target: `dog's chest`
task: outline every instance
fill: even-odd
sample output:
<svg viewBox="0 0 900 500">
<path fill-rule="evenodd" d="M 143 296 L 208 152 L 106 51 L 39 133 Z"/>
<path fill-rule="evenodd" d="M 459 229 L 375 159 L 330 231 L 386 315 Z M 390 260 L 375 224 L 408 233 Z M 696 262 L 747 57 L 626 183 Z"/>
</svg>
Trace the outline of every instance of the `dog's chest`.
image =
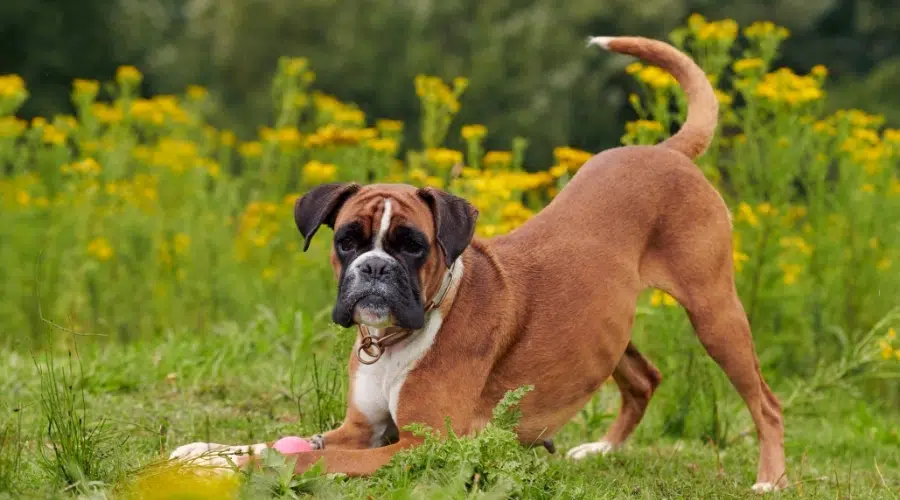
<svg viewBox="0 0 900 500">
<path fill-rule="evenodd" d="M 432 346 L 442 323 L 440 311 L 436 310 L 431 312 L 424 328 L 414 334 L 407 340 L 388 349 L 376 363 L 369 365 L 358 363 L 353 379 L 352 400 L 357 409 L 366 417 L 375 432 L 374 438 L 378 439 L 392 421 L 396 423 L 400 392 L 409 373 Z"/>
</svg>

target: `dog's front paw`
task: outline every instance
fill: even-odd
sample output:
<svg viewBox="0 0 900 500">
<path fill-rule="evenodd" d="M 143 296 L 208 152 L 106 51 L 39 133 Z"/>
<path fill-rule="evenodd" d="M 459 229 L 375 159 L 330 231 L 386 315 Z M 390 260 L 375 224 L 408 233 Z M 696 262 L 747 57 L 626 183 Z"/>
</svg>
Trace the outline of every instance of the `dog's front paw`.
<svg viewBox="0 0 900 500">
<path fill-rule="evenodd" d="M 264 443 L 240 446 L 233 446 L 211 443 L 195 442 L 176 448 L 170 455 L 170 459 L 185 463 L 195 467 L 207 469 L 216 472 L 226 472 L 233 471 L 235 467 L 241 467 L 247 463 L 251 455 L 257 455 L 268 446 Z"/>
<path fill-rule="evenodd" d="M 595 455 L 606 455 L 616 450 L 617 446 L 608 441 L 602 440 L 601 441 L 589 443 L 584 443 L 569 450 L 566 455 L 569 459 L 580 460 Z"/>
</svg>

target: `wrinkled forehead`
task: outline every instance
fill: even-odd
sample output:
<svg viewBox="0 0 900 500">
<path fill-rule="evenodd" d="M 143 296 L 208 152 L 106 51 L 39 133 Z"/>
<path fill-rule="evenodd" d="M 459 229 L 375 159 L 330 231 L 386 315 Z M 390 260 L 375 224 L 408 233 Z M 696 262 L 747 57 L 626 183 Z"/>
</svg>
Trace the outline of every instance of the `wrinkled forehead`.
<svg viewBox="0 0 900 500">
<path fill-rule="evenodd" d="M 406 190 L 404 186 L 392 187 L 367 186 L 354 195 L 350 197 L 341 209 L 336 219 L 335 226 L 336 231 L 346 224 L 357 223 L 361 225 L 366 234 L 370 235 L 381 230 L 386 232 L 398 226 L 403 225 L 417 229 L 422 232 L 430 239 L 433 235 L 433 220 L 430 208 L 422 198 L 418 196 L 415 189 L 410 187 Z M 382 229 L 382 223 L 387 223 L 387 229 Z"/>
</svg>

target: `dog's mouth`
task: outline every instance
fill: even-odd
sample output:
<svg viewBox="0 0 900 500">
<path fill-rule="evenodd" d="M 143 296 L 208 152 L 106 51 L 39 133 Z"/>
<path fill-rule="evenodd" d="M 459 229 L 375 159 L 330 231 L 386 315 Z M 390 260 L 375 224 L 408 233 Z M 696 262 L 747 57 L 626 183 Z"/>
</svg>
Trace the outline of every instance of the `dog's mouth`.
<svg viewBox="0 0 900 500">
<path fill-rule="evenodd" d="M 375 294 L 362 296 L 352 307 L 352 316 L 355 323 L 377 328 L 386 328 L 393 324 L 395 319 L 389 303 L 385 298 Z"/>
</svg>

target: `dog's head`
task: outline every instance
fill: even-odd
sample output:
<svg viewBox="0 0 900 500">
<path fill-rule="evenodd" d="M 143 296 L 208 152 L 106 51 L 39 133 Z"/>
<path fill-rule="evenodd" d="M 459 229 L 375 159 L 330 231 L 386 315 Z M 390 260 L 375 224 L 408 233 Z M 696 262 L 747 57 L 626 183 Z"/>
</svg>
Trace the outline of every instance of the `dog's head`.
<svg viewBox="0 0 900 500">
<path fill-rule="evenodd" d="M 421 329 L 425 321 L 425 305 L 439 290 L 446 270 L 463 252 L 473 239 L 477 210 L 464 199 L 433 188 L 417 188 L 407 185 L 382 184 L 362 186 L 354 183 L 333 183 L 318 186 L 299 198 L 295 205 L 295 222 L 305 240 L 304 252 L 320 226 L 324 224 L 335 230 L 330 259 L 338 281 L 338 296 L 332 315 L 333 322 L 347 328 L 355 323 L 379 328 L 394 326 L 409 329 Z"/>
</svg>

